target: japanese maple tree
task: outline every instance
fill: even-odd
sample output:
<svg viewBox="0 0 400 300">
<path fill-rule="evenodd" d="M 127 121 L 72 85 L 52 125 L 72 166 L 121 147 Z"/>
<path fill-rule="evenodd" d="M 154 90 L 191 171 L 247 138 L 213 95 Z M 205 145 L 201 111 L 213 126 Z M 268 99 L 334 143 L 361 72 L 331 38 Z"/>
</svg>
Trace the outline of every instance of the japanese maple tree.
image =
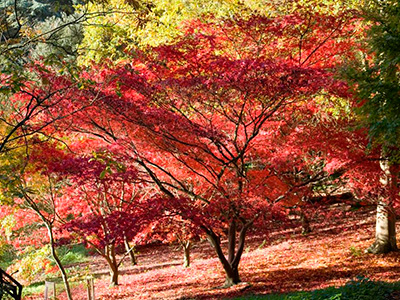
<svg viewBox="0 0 400 300">
<path fill-rule="evenodd" d="M 118 156 L 105 150 L 99 150 L 92 155 L 73 157 L 51 166 L 53 173 L 68 180 L 72 186 L 66 189 L 68 193 L 64 200 L 63 214 L 68 215 L 70 220 L 62 227 L 78 238 L 82 239 L 95 249 L 107 262 L 110 269 L 111 285 L 118 285 L 118 269 L 122 261 L 117 259 L 118 248 L 133 239 L 147 223 L 151 221 L 155 214 L 161 210 L 154 202 L 150 203 L 152 192 L 133 165 L 121 162 L 122 156 Z M 133 249 L 128 249 L 126 255 Z"/>
<path fill-rule="evenodd" d="M 189 219 L 184 219 L 178 214 L 172 211 L 166 209 L 162 215 L 160 214 L 159 218 L 150 223 L 146 229 L 136 236 L 135 241 L 140 244 L 145 244 L 154 241 L 159 241 L 163 243 L 177 244 L 183 251 L 183 267 L 189 267 L 191 262 L 190 254 L 192 245 L 195 240 L 198 240 L 202 233 L 198 226 Z"/>
<path fill-rule="evenodd" d="M 107 79 L 109 86 L 98 91 L 104 100 L 81 119 L 87 122 L 76 126 L 77 130 L 91 131 L 105 140 L 121 145 L 168 199 L 165 205 L 169 211 L 178 213 L 198 226 L 208 237 L 226 273 L 226 286 L 240 282 L 238 266 L 244 249 L 246 233 L 256 222 L 261 223 L 272 216 L 282 216 L 283 207 L 297 187 L 288 185 L 282 176 L 285 172 L 270 167 L 280 150 L 276 141 L 286 137 L 279 130 L 281 124 L 290 124 L 294 128 L 301 117 L 298 112 L 308 103 L 316 100 L 315 95 L 320 92 L 340 94 L 345 85 L 333 78 L 333 69 L 351 46 L 353 12 L 346 12 L 336 17 L 311 13 L 295 14 L 275 18 L 253 17 L 246 20 L 238 19 L 205 24 L 195 20 L 187 25 L 185 36 L 172 45 L 153 48 L 143 53 L 137 53 L 133 60 L 114 70 L 104 69 L 97 73 L 98 82 Z M 227 257 L 222 248 L 222 238 L 226 234 L 228 241 Z"/>
</svg>

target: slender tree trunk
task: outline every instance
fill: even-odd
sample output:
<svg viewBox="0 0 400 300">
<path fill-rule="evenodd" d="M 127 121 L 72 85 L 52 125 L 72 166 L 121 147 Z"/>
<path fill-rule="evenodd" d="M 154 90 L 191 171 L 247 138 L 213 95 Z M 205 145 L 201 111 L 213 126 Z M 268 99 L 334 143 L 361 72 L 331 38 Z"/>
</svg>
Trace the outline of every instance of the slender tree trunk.
<svg viewBox="0 0 400 300">
<path fill-rule="evenodd" d="M 137 260 L 135 255 L 135 251 L 134 247 L 131 247 L 126 237 L 124 237 L 124 244 L 126 252 L 129 253 L 130 258 L 132 266 L 133 265 L 137 265 Z"/>
<path fill-rule="evenodd" d="M 65 288 L 68 300 L 72 300 L 72 297 L 67 275 L 65 269 L 62 264 L 56 252 L 55 245 L 55 243 L 53 233 L 52 226 L 46 222 L 45 221 L 46 227 L 47 227 L 50 241 L 51 250 L 51 254 L 56 263 L 56 264 L 60 271 L 61 275 Z"/>
<path fill-rule="evenodd" d="M 312 231 L 311 228 L 309 219 L 305 213 L 304 214 L 303 210 L 300 210 L 300 217 L 302 228 L 302 234 L 307 234 L 311 232 Z"/>
<path fill-rule="evenodd" d="M 110 286 L 116 286 L 120 283 L 118 283 L 118 279 L 119 273 L 117 260 L 115 254 L 115 246 L 113 245 L 107 245 L 106 248 L 105 254 L 104 256 L 109 266 L 110 278 Z"/>
<path fill-rule="evenodd" d="M 110 286 L 116 286 L 120 283 L 118 283 L 118 278 L 119 272 L 117 264 L 114 264 L 111 259 L 108 258 L 107 261 L 109 265 L 110 281 Z"/>
<path fill-rule="evenodd" d="M 381 179 L 381 184 L 387 189 L 386 197 L 381 197 L 377 205 L 376 222 L 376 229 L 375 242 L 366 250 L 370 253 L 378 254 L 381 253 L 386 253 L 398 250 L 396 240 L 396 217 L 392 205 L 398 192 L 397 183 L 398 166 L 389 166 L 388 161 L 381 161 L 381 168 L 383 172 L 383 175 Z"/>
<path fill-rule="evenodd" d="M 111 286 L 117 286 L 119 284 L 118 281 L 118 276 L 119 274 L 118 267 L 113 265 L 110 268 L 110 274 L 111 278 L 110 283 Z"/>
<path fill-rule="evenodd" d="M 184 250 L 184 261 L 183 266 L 185 267 L 189 267 L 190 265 L 190 254 L 191 242 L 189 241 L 181 243 Z"/>
</svg>

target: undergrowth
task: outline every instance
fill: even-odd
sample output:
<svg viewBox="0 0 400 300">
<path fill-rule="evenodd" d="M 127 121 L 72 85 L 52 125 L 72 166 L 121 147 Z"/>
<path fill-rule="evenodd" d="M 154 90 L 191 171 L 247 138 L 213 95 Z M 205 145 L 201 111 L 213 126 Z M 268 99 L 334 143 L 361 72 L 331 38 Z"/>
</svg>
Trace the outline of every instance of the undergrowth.
<svg viewBox="0 0 400 300">
<path fill-rule="evenodd" d="M 80 244 L 75 244 L 77 245 L 69 246 L 63 246 L 58 248 L 57 251 L 62 262 L 64 266 L 65 265 L 73 264 L 87 261 L 89 256 L 89 253 L 87 249 L 84 245 Z"/>
<path fill-rule="evenodd" d="M 394 283 L 389 283 L 376 281 L 372 281 L 366 278 L 359 277 L 354 280 L 352 280 L 345 285 L 337 288 L 331 287 L 325 289 L 315 290 L 307 292 L 302 291 L 286 294 L 256 295 L 251 295 L 234 298 L 236 300 L 266 299 L 267 300 L 383 300 L 390 299 L 390 294 L 396 290 L 400 290 L 400 282 Z"/>
<path fill-rule="evenodd" d="M 86 262 L 89 258 L 89 253 L 85 246 L 80 244 L 75 244 L 77 245 L 59 247 L 57 250 L 58 255 L 64 266 Z M 44 281 L 39 281 L 29 285 L 23 288 L 23 296 L 35 294 L 43 294 L 45 287 Z M 60 291 L 64 290 L 64 286 L 61 278 L 55 277 L 55 275 L 58 276 L 58 270 L 55 274 L 51 274 L 43 275 L 43 279 L 51 281 L 56 282 L 56 290 Z M 71 270 L 74 271 L 74 267 L 71 267 L 66 270 L 69 276 L 70 284 L 74 286 L 73 282 L 76 276 L 76 272 L 71 272 Z M 53 261 L 52 264 L 55 268 L 55 264 Z M 83 269 L 79 265 L 78 269 Z"/>
</svg>

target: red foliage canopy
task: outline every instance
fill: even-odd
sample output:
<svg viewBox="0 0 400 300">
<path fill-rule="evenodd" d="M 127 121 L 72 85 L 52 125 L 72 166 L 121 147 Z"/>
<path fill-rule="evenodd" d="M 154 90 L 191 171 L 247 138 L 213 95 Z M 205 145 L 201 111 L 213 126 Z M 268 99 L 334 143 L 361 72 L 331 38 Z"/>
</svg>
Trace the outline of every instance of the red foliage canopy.
<svg viewBox="0 0 400 300">
<path fill-rule="evenodd" d="M 306 166 L 304 156 L 313 156 L 307 144 L 312 145 L 311 137 L 323 126 L 336 125 L 323 118 L 314 118 L 316 111 L 326 115 L 319 107 L 317 94 L 323 92 L 335 97 L 347 95 L 345 84 L 333 77 L 334 68 L 341 62 L 341 55 L 350 51 L 352 41 L 349 36 L 353 29 L 351 12 L 346 12 L 339 16 L 297 14 L 274 18 L 253 17 L 247 20 L 232 20 L 205 24 L 199 21 L 190 22 L 183 38 L 171 45 L 157 47 L 142 53 L 136 53 L 132 60 L 114 69 L 101 69 L 96 76 L 102 101 L 81 119 L 86 122 L 77 126 L 124 147 L 127 153 L 169 199 L 165 207 L 198 225 L 210 238 L 229 278 L 235 283 L 239 280 L 237 269 L 243 249 L 246 231 L 257 220 L 262 221 L 273 213 L 282 212 L 282 204 L 298 201 L 298 196 L 293 197 L 297 187 L 286 175 L 295 167 L 300 171 Z M 227 232 L 229 241 L 228 259 L 222 254 L 220 235 Z M 342 166 L 325 150 L 325 171 L 333 171 L 328 166 Z M 238 245 L 235 250 L 236 231 L 240 232 Z M 295 160 L 289 164 L 291 155 Z M 300 142 L 299 137 L 308 139 Z"/>
</svg>

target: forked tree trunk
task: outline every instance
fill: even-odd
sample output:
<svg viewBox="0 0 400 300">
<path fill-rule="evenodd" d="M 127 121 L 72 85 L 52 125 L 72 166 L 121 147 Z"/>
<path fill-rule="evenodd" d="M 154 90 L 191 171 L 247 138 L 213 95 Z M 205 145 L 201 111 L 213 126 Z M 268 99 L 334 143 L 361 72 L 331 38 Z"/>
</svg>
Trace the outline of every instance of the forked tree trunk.
<svg viewBox="0 0 400 300">
<path fill-rule="evenodd" d="M 377 205 L 376 222 L 376 227 L 375 242 L 366 250 L 370 253 L 378 254 L 381 253 L 386 253 L 398 250 L 396 240 L 396 217 L 392 205 L 398 192 L 397 184 L 398 166 L 396 165 L 392 166 L 391 167 L 387 161 L 381 161 L 381 167 L 383 174 L 380 181 L 387 191 L 387 197 L 382 197 Z"/>
<path fill-rule="evenodd" d="M 221 242 L 219 236 L 214 233 L 211 229 L 207 228 L 203 228 L 206 232 L 209 241 L 214 248 L 223 267 L 225 272 L 226 276 L 224 287 L 227 287 L 235 285 L 241 282 L 238 269 L 240 260 L 243 253 L 245 241 L 246 234 L 247 230 L 253 222 L 252 221 L 243 225 L 239 233 L 239 238 L 236 250 L 236 239 L 237 225 L 235 220 L 232 220 L 229 227 L 228 236 L 228 259 L 224 256 L 221 246 Z"/>
<path fill-rule="evenodd" d="M 190 254 L 191 242 L 189 241 L 185 242 L 183 242 L 182 245 L 184 252 L 184 261 L 183 266 L 185 267 L 189 267 L 190 265 Z"/>
</svg>

